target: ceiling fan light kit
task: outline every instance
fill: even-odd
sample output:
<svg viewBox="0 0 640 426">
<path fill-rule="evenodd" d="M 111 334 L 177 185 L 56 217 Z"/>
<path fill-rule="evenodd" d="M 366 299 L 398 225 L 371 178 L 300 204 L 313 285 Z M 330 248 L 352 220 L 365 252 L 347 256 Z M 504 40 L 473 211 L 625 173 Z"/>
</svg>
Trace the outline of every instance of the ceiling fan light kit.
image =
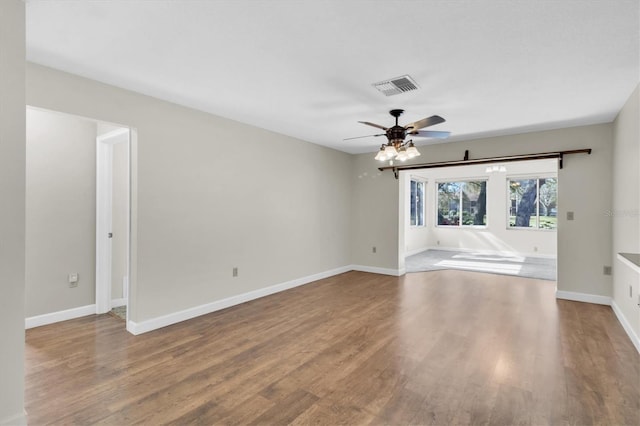
<svg viewBox="0 0 640 426">
<path fill-rule="evenodd" d="M 374 123 L 363 121 L 358 121 L 360 123 L 380 129 L 386 133 L 367 136 L 363 137 L 375 137 L 385 135 L 388 140 L 388 144 L 383 144 L 375 157 L 376 160 L 383 161 L 390 161 L 391 166 L 394 159 L 403 162 L 421 155 L 414 144 L 412 139 L 405 141 L 406 136 L 410 135 L 418 137 L 427 137 L 444 139 L 448 137 L 451 133 L 443 131 L 421 131 L 420 129 L 445 122 L 445 119 L 437 115 L 432 116 L 415 122 L 405 126 L 398 125 L 398 117 L 403 114 L 404 110 L 400 109 L 394 109 L 388 112 L 395 118 L 395 125 L 389 128 Z M 359 137 L 345 139 L 345 140 L 361 138 Z"/>
<path fill-rule="evenodd" d="M 417 148 L 415 146 L 412 140 L 410 140 L 406 143 L 401 140 L 395 140 L 393 141 L 382 145 L 375 157 L 376 160 L 383 161 L 391 161 L 394 159 L 403 162 L 421 155 Z"/>
</svg>

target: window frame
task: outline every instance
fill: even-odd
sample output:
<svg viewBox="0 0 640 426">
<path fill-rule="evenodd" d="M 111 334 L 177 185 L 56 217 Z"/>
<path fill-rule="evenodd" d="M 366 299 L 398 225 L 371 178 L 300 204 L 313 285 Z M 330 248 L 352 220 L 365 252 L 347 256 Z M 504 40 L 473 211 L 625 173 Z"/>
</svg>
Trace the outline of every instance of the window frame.
<svg viewBox="0 0 640 426">
<path fill-rule="evenodd" d="M 506 201 L 507 199 L 506 212 L 506 230 L 529 231 L 556 232 L 558 224 L 556 221 L 556 228 L 540 228 L 540 217 L 539 212 L 540 208 L 539 203 L 539 196 L 540 190 L 539 179 L 555 179 L 558 184 L 558 178 L 557 174 L 549 173 L 543 173 L 540 174 L 509 175 L 505 177 Z M 510 189 L 510 180 L 536 180 L 536 227 L 518 227 L 510 225 L 511 196 Z M 557 201 L 556 203 L 556 213 L 557 211 Z"/>
<path fill-rule="evenodd" d="M 459 219 L 457 225 L 442 225 L 438 223 L 439 205 L 439 184 L 444 183 L 456 183 L 458 184 L 472 182 L 485 182 L 486 192 L 486 198 L 488 201 L 489 195 L 489 178 L 485 175 L 484 177 L 455 179 L 443 179 L 435 181 L 435 197 L 436 201 L 435 206 L 435 227 L 446 229 L 462 228 L 467 229 L 486 229 L 489 225 L 489 219 L 488 208 L 485 214 L 486 216 L 486 223 L 482 225 L 466 225 L 462 224 L 463 212 L 463 205 L 464 201 L 462 195 L 462 186 L 460 186 L 459 199 L 458 201 L 459 205 Z"/>
<path fill-rule="evenodd" d="M 409 212 L 408 219 L 410 228 L 421 228 L 426 227 L 426 194 L 427 180 L 417 177 L 411 176 L 409 180 L 409 199 L 408 208 Z M 416 225 L 412 224 L 412 214 L 414 213 L 411 204 L 411 196 L 412 198 L 411 187 L 413 182 L 416 182 L 416 190 L 421 186 L 422 210 L 422 224 L 418 224 L 418 217 L 419 217 L 417 208 L 418 204 L 416 199 Z"/>
</svg>

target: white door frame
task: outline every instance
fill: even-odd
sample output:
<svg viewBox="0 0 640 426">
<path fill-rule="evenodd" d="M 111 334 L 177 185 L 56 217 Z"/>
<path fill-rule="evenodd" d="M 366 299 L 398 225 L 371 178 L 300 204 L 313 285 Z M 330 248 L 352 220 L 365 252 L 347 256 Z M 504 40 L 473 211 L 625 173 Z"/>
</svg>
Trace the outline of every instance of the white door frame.
<svg viewBox="0 0 640 426">
<path fill-rule="evenodd" d="M 101 314 L 110 311 L 112 307 L 111 290 L 112 240 L 110 236 L 112 229 L 112 192 L 113 170 L 113 146 L 118 143 L 126 143 L 127 151 L 127 170 L 130 170 L 131 132 L 129 128 L 121 128 L 96 137 L 96 144 L 96 274 L 96 313 Z M 127 249 L 126 256 L 126 281 L 128 287 L 130 274 L 130 252 L 131 232 L 130 227 L 131 215 L 130 194 L 131 183 L 129 171 L 126 178 L 127 184 L 127 209 L 126 244 Z M 128 298 L 128 291 L 122 296 Z"/>
</svg>

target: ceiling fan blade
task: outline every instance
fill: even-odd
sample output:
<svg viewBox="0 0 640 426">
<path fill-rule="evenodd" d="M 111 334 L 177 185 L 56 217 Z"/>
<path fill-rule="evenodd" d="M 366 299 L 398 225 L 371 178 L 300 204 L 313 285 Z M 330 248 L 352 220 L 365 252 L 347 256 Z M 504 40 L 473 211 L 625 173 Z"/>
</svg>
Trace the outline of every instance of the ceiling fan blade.
<svg viewBox="0 0 640 426">
<path fill-rule="evenodd" d="M 417 131 L 413 132 L 407 133 L 412 136 L 423 137 L 432 138 L 445 139 L 449 137 L 451 133 L 452 132 L 444 131 Z"/>
<path fill-rule="evenodd" d="M 433 115 L 433 116 L 423 119 L 407 125 L 404 129 L 418 130 L 422 128 L 435 125 L 446 121 L 445 119 L 437 115 Z"/>
<path fill-rule="evenodd" d="M 360 123 L 374 127 L 381 129 L 386 131 L 388 128 L 384 127 L 384 126 L 369 122 L 363 121 L 357 121 Z"/>
<path fill-rule="evenodd" d="M 376 134 L 374 135 L 370 135 L 357 137 L 353 137 L 344 139 L 342 140 L 345 141 L 350 140 L 363 138 L 374 137 L 383 136 L 387 134 Z"/>
</svg>

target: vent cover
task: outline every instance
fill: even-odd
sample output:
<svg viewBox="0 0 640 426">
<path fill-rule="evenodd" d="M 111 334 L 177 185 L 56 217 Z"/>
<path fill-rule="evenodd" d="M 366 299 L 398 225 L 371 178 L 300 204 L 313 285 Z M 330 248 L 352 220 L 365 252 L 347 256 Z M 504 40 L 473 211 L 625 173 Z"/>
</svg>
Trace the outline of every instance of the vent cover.
<svg viewBox="0 0 640 426">
<path fill-rule="evenodd" d="M 374 87 L 385 95 L 390 96 L 419 89 L 416 83 L 408 74 L 403 76 L 386 80 L 373 84 Z"/>
</svg>

